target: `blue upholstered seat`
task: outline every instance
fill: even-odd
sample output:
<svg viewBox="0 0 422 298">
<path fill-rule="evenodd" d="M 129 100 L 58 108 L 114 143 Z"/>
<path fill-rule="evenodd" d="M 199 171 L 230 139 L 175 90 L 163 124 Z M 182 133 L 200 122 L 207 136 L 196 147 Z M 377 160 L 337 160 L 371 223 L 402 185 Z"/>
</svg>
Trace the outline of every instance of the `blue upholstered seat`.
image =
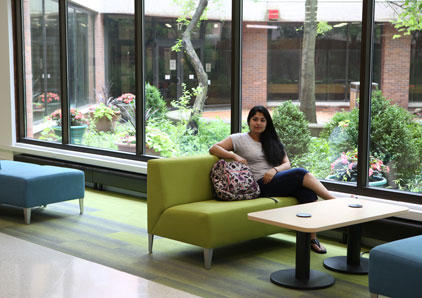
<svg viewBox="0 0 422 298">
<path fill-rule="evenodd" d="M 422 236 L 416 236 L 380 245 L 372 249 L 370 253 L 369 264 L 369 289 L 371 293 L 378 294 L 390 297 L 404 297 L 408 298 L 415 297 L 422 297 Z"/>
<path fill-rule="evenodd" d="M 28 163 L 4 160 L 0 162 L 0 204 L 6 204 L 24 208 L 25 217 L 29 214 L 29 218 L 24 218 L 28 224 L 30 220 L 30 208 L 73 199 L 80 199 L 81 214 L 83 211 L 83 204 L 81 200 L 84 196 L 85 188 L 85 184 L 84 173 L 80 170 L 51 166 L 42 166 Z"/>
</svg>

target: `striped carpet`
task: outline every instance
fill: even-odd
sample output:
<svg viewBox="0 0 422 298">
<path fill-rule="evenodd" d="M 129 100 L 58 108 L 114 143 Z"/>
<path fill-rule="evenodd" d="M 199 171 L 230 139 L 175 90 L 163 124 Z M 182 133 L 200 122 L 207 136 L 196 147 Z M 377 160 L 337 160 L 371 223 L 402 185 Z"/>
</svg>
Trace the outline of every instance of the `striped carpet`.
<svg viewBox="0 0 422 298">
<path fill-rule="evenodd" d="M 369 297 L 367 275 L 349 275 L 328 271 L 322 266 L 323 258 L 340 255 L 347 255 L 345 246 L 329 239 L 321 239 L 328 251 L 327 255 L 311 254 L 311 269 L 328 272 L 336 278 L 336 283 L 330 288 L 311 291 L 298 291 L 277 286 L 268 281 L 271 272 L 295 266 L 295 233 L 278 234 L 274 236 L 258 239 L 214 250 L 213 265 L 211 270 L 204 270 L 202 248 L 163 238 L 155 237 L 152 256 L 147 253 L 147 234 L 146 201 L 143 199 L 110 192 L 87 189 L 85 200 L 85 214 L 79 215 L 78 200 L 49 205 L 45 208 L 40 208 L 33 211 L 30 225 L 24 225 L 23 210 L 7 206 L 0 206 L 0 232 L 75 256 L 98 263 L 202 297 Z"/>
</svg>

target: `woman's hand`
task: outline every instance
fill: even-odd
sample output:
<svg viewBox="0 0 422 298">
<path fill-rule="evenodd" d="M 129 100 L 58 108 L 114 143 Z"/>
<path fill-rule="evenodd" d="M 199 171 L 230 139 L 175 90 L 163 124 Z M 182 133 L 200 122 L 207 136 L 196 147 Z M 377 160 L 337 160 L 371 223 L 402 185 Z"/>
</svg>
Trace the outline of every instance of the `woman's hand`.
<svg viewBox="0 0 422 298">
<path fill-rule="evenodd" d="M 278 172 L 273 168 L 272 168 L 266 172 L 263 177 L 263 183 L 266 184 L 270 182 L 271 182 L 271 181 L 276 174 Z"/>
<path fill-rule="evenodd" d="M 236 162 L 239 162 L 247 165 L 247 163 L 246 159 L 245 159 L 242 157 L 236 154 L 235 154 L 233 158 Z"/>
</svg>

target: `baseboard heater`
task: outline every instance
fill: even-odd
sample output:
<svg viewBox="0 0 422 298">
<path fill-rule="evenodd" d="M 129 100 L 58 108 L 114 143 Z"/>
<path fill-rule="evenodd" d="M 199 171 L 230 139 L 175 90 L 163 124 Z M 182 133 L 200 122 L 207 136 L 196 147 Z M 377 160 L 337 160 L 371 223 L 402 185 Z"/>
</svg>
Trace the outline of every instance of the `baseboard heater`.
<svg viewBox="0 0 422 298">
<path fill-rule="evenodd" d="M 49 158 L 26 154 L 18 154 L 14 156 L 14 160 L 17 161 L 32 163 L 43 165 L 48 165 L 72 168 L 84 171 L 85 175 L 85 181 L 88 182 L 93 183 L 95 189 L 103 190 L 103 186 L 108 186 L 120 188 L 145 194 L 147 193 L 147 176 L 143 174 L 140 174 L 107 168 L 91 165 L 84 164 Z"/>
</svg>

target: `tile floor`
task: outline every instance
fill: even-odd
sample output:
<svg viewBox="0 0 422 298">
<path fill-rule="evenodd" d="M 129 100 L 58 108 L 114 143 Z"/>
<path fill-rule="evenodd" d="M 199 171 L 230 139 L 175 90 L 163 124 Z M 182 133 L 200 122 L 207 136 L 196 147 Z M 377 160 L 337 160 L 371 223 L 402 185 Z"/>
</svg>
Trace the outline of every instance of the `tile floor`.
<svg viewBox="0 0 422 298">
<path fill-rule="evenodd" d="M 105 298 L 112 298 L 123 297 L 127 298 L 138 297 L 196 297 L 187 293 L 129 274 L 111 268 L 75 257 L 0 233 L 0 298 L 7 298 L 94 298 L 98 297 Z"/>
</svg>

